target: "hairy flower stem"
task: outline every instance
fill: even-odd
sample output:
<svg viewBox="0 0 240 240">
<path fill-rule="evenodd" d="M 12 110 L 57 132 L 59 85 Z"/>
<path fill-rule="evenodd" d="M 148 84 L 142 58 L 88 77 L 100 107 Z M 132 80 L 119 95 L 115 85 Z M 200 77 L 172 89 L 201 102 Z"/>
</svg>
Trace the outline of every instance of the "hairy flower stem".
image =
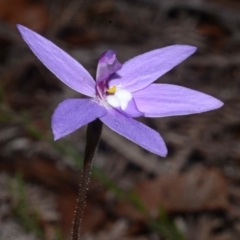
<svg viewBox="0 0 240 240">
<path fill-rule="evenodd" d="M 80 227 L 81 221 L 83 217 L 83 211 L 86 204 L 85 205 L 85 200 L 87 191 L 87 187 L 89 182 L 89 177 L 92 163 L 99 141 L 102 130 L 102 122 L 98 119 L 96 119 L 96 120 L 88 124 L 87 130 L 86 143 L 84 160 L 82 172 L 80 181 L 80 185 L 78 194 L 77 203 L 75 214 L 73 222 L 72 236 L 72 240 L 79 240 L 80 234 Z"/>
</svg>

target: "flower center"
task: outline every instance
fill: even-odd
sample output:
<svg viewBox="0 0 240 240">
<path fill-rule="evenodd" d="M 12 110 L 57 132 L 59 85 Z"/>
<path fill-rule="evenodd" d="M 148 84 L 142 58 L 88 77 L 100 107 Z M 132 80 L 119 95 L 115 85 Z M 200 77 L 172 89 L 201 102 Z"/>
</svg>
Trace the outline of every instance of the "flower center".
<svg viewBox="0 0 240 240">
<path fill-rule="evenodd" d="M 131 92 L 125 89 L 118 89 L 117 86 L 112 86 L 114 87 L 109 88 L 106 92 L 110 94 L 106 97 L 106 101 L 109 102 L 107 103 L 113 107 L 121 107 L 122 110 L 125 110 L 127 107 L 129 102 L 132 98 L 132 96 Z"/>
</svg>

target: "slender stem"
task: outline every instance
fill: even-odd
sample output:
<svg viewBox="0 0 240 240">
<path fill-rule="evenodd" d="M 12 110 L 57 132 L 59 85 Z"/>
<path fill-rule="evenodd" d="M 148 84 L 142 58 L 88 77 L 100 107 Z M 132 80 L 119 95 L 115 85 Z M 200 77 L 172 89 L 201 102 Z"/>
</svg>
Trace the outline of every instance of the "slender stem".
<svg viewBox="0 0 240 240">
<path fill-rule="evenodd" d="M 98 119 L 96 119 L 96 120 L 90 123 L 89 124 L 87 128 L 86 144 L 84 160 L 82 172 L 80 180 L 80 185 L 78 193 L 77 204 L 74 218 L 73 223 L 72 236 L 72 240 L 79 240 L 80 234 L 80 227 L 81 221 L 83 217 L 83 211 L 86 204 L 85 202 L 87 190 L 87 188 L 89 181 L 89 177 L 92 163 L 99 141 L 102 129 L 102 122 Z"/>
</svg>

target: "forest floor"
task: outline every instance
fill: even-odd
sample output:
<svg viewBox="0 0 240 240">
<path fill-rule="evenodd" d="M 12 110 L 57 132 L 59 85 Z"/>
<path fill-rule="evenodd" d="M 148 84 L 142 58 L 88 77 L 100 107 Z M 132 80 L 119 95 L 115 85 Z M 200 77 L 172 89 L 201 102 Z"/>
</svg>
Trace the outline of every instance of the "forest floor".
<svg viewBox="0 0 240 240">
<path fill-rule="evenodd" d="M 207 93 L 223 101 L 225 106 L 215 111 L 187 116 L 159 118 L 141 118 L 140 121 L 157 130 L 166 142 L 169 152 L 167 158 L 161 158 L 149 153 L 104 127 L 98 152 L 94 160 L 83 222 L 81 240 L 240 240 L 240 27 L 240 2 L 236 0 L 131 0 L 91 0 L 87 1 L 75 0 L 0 0 L 0 240 L 66 240 L 70 237 L 85 144 L 85 127 L 54 143 L 51 131 L 50 118 L 57 104 L 68 98 L 81 96 L 63 84 L 45 68 L 26 46 L 14 25 L 20 23 L 42 34 L 65 50 L 82 64 L 94 77 L 98 59 L 102 52 L 113 48 L 117 53 L 118 59 L 122 62 L 147 51 L 173 44 L 187 44 L 199 47 L 197 53 L 160 78 L 157 82 L 179 85 Z"/>
</svg>

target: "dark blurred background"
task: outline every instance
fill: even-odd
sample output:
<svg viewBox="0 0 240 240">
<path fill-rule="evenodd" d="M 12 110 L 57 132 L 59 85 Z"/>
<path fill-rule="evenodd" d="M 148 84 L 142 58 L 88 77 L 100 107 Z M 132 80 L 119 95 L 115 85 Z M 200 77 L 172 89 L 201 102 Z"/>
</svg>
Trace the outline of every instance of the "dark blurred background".
<svg viewBox="0 0 240 240">
<path fill-rule="evenodd" d="M 101 53 L 109 49 L 116 50 L 119 60 L 123 62 L 136 55 L 157 48 L 173 44 L 190 44 L 198 47 L 197 53 L 165 75 L 157 82 L 176 84 L 204 92 L 222 100 L 225 104 L 221 109 L 206 113 L 186 116 L 139 120 L 160 132 L 167 144 L 169 151 L 167 158 L 163 159 L 147 152 L 104 127 L 98 153 L 95 158 L 87 200 L 87 205 L 82 225 L 82 240 L 89 240 L 229 240 L 240 239 L 240 50 L 240 0 L 234 0 L 64 0 L 0 0 L 0 240 L 67 240 L 70 236 L 85 142 L 85 127 L 65 138 L 54 143 L 50 123 L 51 115 L 58 103 L 67 98 L 81 96 L 63 84 L 38 61 L 20 37 L 14 24 L 20 23 L 42 34 L 65 50 L 80 62 L 95 76 L 97 61 Z"/>
</svg>

